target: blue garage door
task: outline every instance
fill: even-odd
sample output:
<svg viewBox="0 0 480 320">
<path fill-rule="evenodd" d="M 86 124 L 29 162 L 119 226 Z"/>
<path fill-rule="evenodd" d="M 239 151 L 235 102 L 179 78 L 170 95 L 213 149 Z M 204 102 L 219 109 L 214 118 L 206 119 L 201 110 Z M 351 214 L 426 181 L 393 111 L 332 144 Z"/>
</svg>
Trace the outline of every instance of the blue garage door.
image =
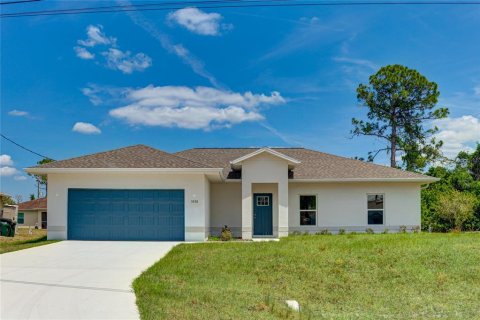
<svg viewBox="0 0 480 320">
<path fill-rule="evenodd" d="M 167 240 L 184 241 L 185 220 L 184 209 L 184 190 L 122 190 L 100 189 L 68 189 L 68 238 L 72 240 L 145 240 L 150 241 Z"/>
</svg>

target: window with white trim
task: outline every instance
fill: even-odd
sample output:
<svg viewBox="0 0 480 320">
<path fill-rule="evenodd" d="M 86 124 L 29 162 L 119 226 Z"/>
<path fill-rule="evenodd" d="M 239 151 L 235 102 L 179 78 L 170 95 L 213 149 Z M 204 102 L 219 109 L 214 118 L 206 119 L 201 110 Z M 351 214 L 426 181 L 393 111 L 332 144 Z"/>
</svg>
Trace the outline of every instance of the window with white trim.
<svg viewBox="0 0 480 320">
<path fill-rule="evenodd" d="M 257 206 L 267 206 L 271 205 L 269 203 L 269 196 L 257 196 L 256 198 Z"/>
<path fill-rule="evenodd" d="M 300 195 L 300 225 L 316 225 L 317 207 L 317 200 L 315 195 Z"/>
<path fill-rule="evenodd" d="M 368 220 L 368 224 L 371 225 L 380 225 L 384 224 L 384 195 L 382 194 L 368 194 L 367 197 L 367 204 Z"/>
</svg>

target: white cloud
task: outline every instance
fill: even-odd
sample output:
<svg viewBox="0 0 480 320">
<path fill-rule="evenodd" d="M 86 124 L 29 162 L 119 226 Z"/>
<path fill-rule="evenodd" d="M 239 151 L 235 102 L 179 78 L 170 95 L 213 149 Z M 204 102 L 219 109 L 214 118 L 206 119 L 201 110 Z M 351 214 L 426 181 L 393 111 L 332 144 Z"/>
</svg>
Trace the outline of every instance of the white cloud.
<svg viewBox="0 0 480 320">
<path fill-rule="evenodd" d="M 124 91 L 124 100 L 127 105 L 112 109 L 109 114 L 113 117 L 122 119 L 133 125 L 138 125 L 172 127 L 177 127 L 189 129 L 209 129 L 221 127 L 228 127 L 246 121 L 258 121 L 264 118 L 260 111 L 261 106 L 285 103 L 285 99 L 277 92 L 273 92 L 269 95 L 261 94 L 255 94 L 251 92 L 239 93 L 207 87 L 201 87 L 191 88 L 183 86 L 170 86 L 156 87 L 151 85 L 144 88 L 136 89 L 128 89 Z"/>
<path fill-rule="evenodd" d="M 0 176 L 4 177 L 8 176 L 12 176 L 20 173 L 16 168 L 8 166 L 2 166 L 4 167 L 0 167 Z"/>
<path fill-rule="evenodd" d="M 87 47 L 93 47 L 99 45 L 110 45 L 115 46 L 116 44 L 116 38 L 112 37 L 108 37 L 103 31 L 103 26 L 101 25 L 89 25 L 86 29 L 87 36 L 87 40 L 77 40 L 78 44 Z"/>
<path fill-rule="evenodd" d="M 379 68 L 376 64 L 369 60 L 364 59 L 360 59 L 344 57 L 335 57 L 332 59 L 336 62 L 341 62 L 356 66 L 363 67 L 364 67 L 371 70 L 371 71 L 375 71 Z"/>
<path fill-rule="evenodd" d="M 300 22 L 310 24 L 315 24 L 319 22 L 319 18 L 315 16 L 311 17 L 302 17 L 298 20 L 300 20 Z"/>
<path fill-rule="evenodd" d="M 90 123 L 80 122 L 76 122 L 78 123 L 75 123 L 72 129 L 72 131 L 84 134 L 100 134 L 101 132 L 101 130 L 92 124 Z"/>
<path fill-rule="evenodd" d="M 3 155 L 0 155 L 0 176 L 4 177 L 8 177 L 13 176 L 14 180 L 19 181 L 25 180 L 28 179 L 24 176 L 22 174 L 19 170 L 14 167 L 13 168 L 14 163 L 10 155 L 5 154 L 1 154 Z"/>
<path fill-rule="evenodd" d="M 206 79 L 214 86 L 218 88 L 222 86 L 211 73 L 206 70 L 204 62 L 197 57 L 181 44 L 174 44 L 168 35 L 162 32 L 157 26 L 138 11 L 127 11 L 126 13 L 134 23 L 143 29 L 159 42 L 166 51 L 177 56 L 198 75 Z M 131 1 L 119 0 L 118 3 L 122 5 L 131 5 Z"/>
<path fill-rule="evenodd" d="M 86 87 L 81 89 L 82 93 L 87 97 L 88 97 L 91 103 L 96 106 L 101 104 L 103 100 L 102 99 L 99 95 L 100 93 L 96 86 L 92 85 L 91 87 Z"/>
<path fill-rule="evenodd" d="M 27 117 L 29 116 L 29 113 L 28 112 L 15 109 L 8 112 L 8 114 L 12 116 Z"/>
<path fill-rule="evenodd" d="M 197 34 L 202 35 L 216 36 L 220 35 L 222 30 L 229 30 L 233 28 L 233 24 L 222 24 L 221 21 L 223 18 L 220 14 L 216 13 L 207 13 L 200 10 L 196 8 L 190 7 L 188 8 L 183 8 L 176 11 L 172 12 L 168 15 L 168 20 L 176 23 L 184 27 L 190 31 Z"/>
<path fill-rule="evenodd" d="M 78 46 L 77 45 L 74 49 L 77 56 L 78 57 L 85 60 L 90 60 L 95 58 L 95 55 L 87 50 L 86 48 Z"/>
<path fill-rule="evenodd" d="M 152 62 L 151 58 L 143 53 L 138 53 L 132 57 L 130 50 L 125 52 L 115 48 L 111 48 L 107 51 L 101 53 L 106 58 L 106 62 L 108 67 L 114 70 L 119 70 L 124 73 L 129 74 L 135 71 L 142 71 L 151 66 Z"/>
<path fill-rule="evenodd" d="M 478 86 L 474 87 L 474 89 L 473 89 L 476 96 L 480 96 L 480 85 L 476 85 Z"/>
<path fill-rule="evenodd" d="M 480 142 L 480 119 L 470 115 L 466 115 L 458 118 L 447 118 L 434 121 L 434 125 L 438 127 L 439 131 L 436 137 L 444 142 L 443 151 L 446 156 L 452 158 L 456 156 L 461 151 L 473 151 L 476 142 Z"/>
<path fill-rule="evenodd" d="M 99 45 L 104 47 L 107 46 L 109 47 L 96 52 L 105 58 L 105 66 L 113 70 L 118 70 L 126 74 L 130 74 L 136 71 L 142 71 L 148 68 L 152 65 L 152 59 L 144 53 L 138 53 L 133 55 L 130 51 L 123 51 L 118 48 L 117 43 L 117 39 L 113 37 L 108 37 L 103 31 L 103 27 L 100 25 L 89 25 L 87 28 L 87 40 L 77 40 L 79 46 L 73 47 L 76 54 L 80 59 L 89 60 L 94 60 L 96 55 L 92 52 L 93 48 Z"/>
<path fill-rule="evenodd" d="M 3 155 L 0 155 L 0 166 L 11 166 L 13 165 L 13 161 L 10 155 L 5 154 L 1 154 Z"/>
</svg>

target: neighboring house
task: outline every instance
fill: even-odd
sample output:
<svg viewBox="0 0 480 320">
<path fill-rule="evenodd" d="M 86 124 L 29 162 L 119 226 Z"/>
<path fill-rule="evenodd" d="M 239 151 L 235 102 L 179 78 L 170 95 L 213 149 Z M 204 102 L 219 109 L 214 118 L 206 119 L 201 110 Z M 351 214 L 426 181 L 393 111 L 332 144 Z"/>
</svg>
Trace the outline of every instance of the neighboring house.
<svg viewBox="0 0 480 320">
<path fill-rule="evenodd" d="M 17 205 L 15 205 L 9 204 L 4 202 L 4 197 L 12 198 L 8 195 L 4 193 L 0 193 L 0 217 L 13 220 L 16 222 L 17 220 L 17 210 L 18 212 Z"/>
<path fill-rule="evenodd" d="M 410 229 L 420 226 L 420 186 L 439 180 L 428 176 L 302 148 L 196 148 L 174 153 L 168 153 L 143 145 L 138 145 L 50 163 L 26 169 L 29 173 L 48 175 L 48 206 L 49 218 L 48 239 L 103 240 L 174 240 L 203 241 L 211 234 L 218 234 L 224 225 L 228 225 L 235 235 L 247 239 L 258 237 L 283 237 L 293 232 L 319 232 L 325 229 L 335 232 L 341 230 L 364 232 L 368 227 L 378 232 L 386 230 L 397 231 L 403 225 Z"/>
<path fill-rule="evenodd" d="M 40 229 L 47 229 L 47 198 L 45 197 L 21 203 L 18 206 L 18 226 L 30 226 L 34 227 L 36 226 Z"/>
</svg>

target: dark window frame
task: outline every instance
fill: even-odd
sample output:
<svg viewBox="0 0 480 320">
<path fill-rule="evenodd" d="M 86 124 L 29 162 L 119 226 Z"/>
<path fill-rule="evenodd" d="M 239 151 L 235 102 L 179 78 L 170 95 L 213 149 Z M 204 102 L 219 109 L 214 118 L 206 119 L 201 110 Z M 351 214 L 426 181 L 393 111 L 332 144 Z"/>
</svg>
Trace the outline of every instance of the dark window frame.
<svg viewBox="0 0 480 320">
<path fill-rule="evenodd" d="M 367 224 L 370 225 L 385 225 L 385 203 L 386 197 L 384 193 L 367 193 Z M 382 208 L 369 208 L 368 203 L 369 205 L 369 197 L 372 196 L 382 196 Z M 378 213 L 380 210 L 382 213 L 382 222 L 380 223 L 371 223 L 370 214 L 376 212 Z"/>
<path fill-rule="evenodd" d="M 17 223 L 20 224 L 24 224 L 25 222 L 25 213 L 21 212 L 20 211 L 17 215 Z M 21 220 L 20 218 L 20 213 L 22 216 Z"/>
<path fill-rule="evenodd" d="M 316 194 L 303 194 L 299 195 L 299 216 L 300 220 L 299 225 L 302 226 L 317 226 L 318 210 L 318 198 Z M 303 209 L 301 208 L 302 202 L 302 197 L 314 197 L 315 201 L 315 208 L 313 209 Z M 302 213 L 311 213 L 314 212 L 314 216 L 313 223 L 309 224 L 305 224 L 303 223 L 304 219 L 302 219 Z"/>
</svg>

